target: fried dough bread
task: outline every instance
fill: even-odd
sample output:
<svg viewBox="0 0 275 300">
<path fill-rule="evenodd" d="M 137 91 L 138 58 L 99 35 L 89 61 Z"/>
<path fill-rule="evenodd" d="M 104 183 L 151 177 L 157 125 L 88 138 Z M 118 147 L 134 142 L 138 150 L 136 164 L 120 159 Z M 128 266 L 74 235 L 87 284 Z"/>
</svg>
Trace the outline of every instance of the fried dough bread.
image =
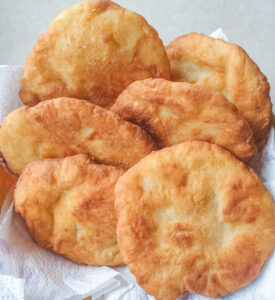
<svg viewBox="0 0 275 300">
<path fill-rule="evenodd" d="M 188 82 L 209 87 L 215 91 L 220 92 L 231 102 L 235 104 L 241 114 L 246 118 L 254 133 L 254 139 L 258 149 L 262 149 L 266 143 L 271 121 L 272 106 L 269 95 L 270 87 L 266 78 L 257 66 L 243 49 L 235 44 L 229 43 L 219 39 L 215 39 L 202 34 L 192 33 L 180 37 L 171 42 L 166 48 L 171 66 L 171 80 Z"/>
<path fill-rule="evenodd" d="M 0 149 L 10 170 L 16 174 L 20 174 L 25 166 L 33 161 L 44 158 L 57 158 L 82 153 L 89 155 L 95 160 L 100 163 L 128 168 L 133 165 L 141 158 L 157 148 L 152 139 L 144 130 L 137 126 L 125 121 L 112 112 L 83 100 L 67 98 L 56 99 L 44 101 L 33 107 L 22 107 L 10 113 L 5 119 L 0 131 Z"/>
<path fill-rule="evenodd" d="M 269 193 L 253 170 L 237 159 L 223 148 L 217 145 L 199 141 L 192 141 L 183 143 L 151 153 L 126 172 L 117 182 L 115 189 L 115 207 L 118 217 L 117 233 L 119 246 L 125 262 L 136 277 L 137 281 L 146 291 L 157 299 L 174 300 L 187 291 L 210 297 L 222 297 L 245 286 L 256 277 L 273 250 L 275 241 L 275 217 L 274 204 Z"/>
<path fill-rule="evenodd" d="M 122 168 L 95 164 L 84 153 L 60 159 L 47 159 L 33 162 L 26 167 L 18 180 L 14 194 L 15 204 L 15 210 L 22 215 L 31 234 L 40 245 L 66 257 L 75 262 L 81 264 L 114 266 L 123 264 L 122 256 L 117 246 L 116 231 L 116 215 L 114 209 L 114 187 L 117 180 L 124 172 Z"/>
<path fill-rule="evenodd" d="M 162 79 L 149 79 L 142 81 L 138 81 L 130 85 L 118 98 L 116 102 L 110 109 L 126 120 L 140 126 L 148 133 L 152 136 L 159 148 L 163 148 L 189 140 L 200 140 L 218 144 L 225 148 L 245 162 L 249 162 L 257 152 L 253 139 L 253 133 L 250 127 L 244 118 L 233 104 L 229 103 L 225 97 L 218 93 L 212 92 L 210 89 L 193 84 L 178 82 L 173 82 Z"/>
<path fill-rule="evenodd" d="M 146 21 L 143 17 L 138 14 L 123 8 L 109 0 L 87 0 L 74 5 L 64 10 L 51 24 L 46 33 L 42 34 L 28 57 L 24 70 L 24 75 L 21 80 L 22 86 L 20 96 L 24 104 L 30 106 L 44 100 L 60 97 L 67 97 L 85 99 L 95 104 L 108 108 L 113 104 L 117 96 L 131 83 L 137 80 L 160 77 L 170 79 L 170 64 L 164 46 L 157 33 Z"/>
</svg>

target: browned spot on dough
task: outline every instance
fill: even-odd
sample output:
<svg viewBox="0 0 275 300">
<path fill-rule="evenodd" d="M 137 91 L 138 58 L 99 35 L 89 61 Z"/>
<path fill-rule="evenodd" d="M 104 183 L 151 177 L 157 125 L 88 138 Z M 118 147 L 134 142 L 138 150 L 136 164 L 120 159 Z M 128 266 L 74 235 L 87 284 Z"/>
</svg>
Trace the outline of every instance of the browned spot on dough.
<svg viewBox="0 0 275 300">
<path fill-rule="evenodd" d="M 192 229 L 189 227 L 185 225 L 177 222 L 172 230 L 174 229 L 174 231 L 169 234 L 171 234 L 171 238 L 176 245 L 180 247 L 189 246 L 191 246 L 193 241 L 193 236 Z"/>
<path fill-rule="evenodd" d="M 204 291 L 207 284 L 207 279 L 206 275 L 197 273 L 193 273 L 195 274 L 191 274 L 187 279 L 186 282 L 189 290 L 195 292 L 195 293 L 199 293 L 202 291 Z"/>
</svg>

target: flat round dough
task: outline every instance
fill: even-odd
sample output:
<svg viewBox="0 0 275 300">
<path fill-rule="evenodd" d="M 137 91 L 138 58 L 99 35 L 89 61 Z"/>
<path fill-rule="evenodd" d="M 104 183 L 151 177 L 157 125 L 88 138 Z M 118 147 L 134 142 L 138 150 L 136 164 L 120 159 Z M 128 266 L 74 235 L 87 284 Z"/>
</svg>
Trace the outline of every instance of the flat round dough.
<svg viewBox="0 0 275 300">
<path fill-rule="evenodd" d="M 152 136 L 159 148 L 163 148 L 189 140 L 201 140 L 221 145 L 245 162 L 249 162 L 257 152 L 253 139 L 253 133 L 250 127 L 244 118 L 233 104 L 229 103 L 220 93 L 216 93 L 207 88 L 193 84 L 178 82 L 173 82 L 162 79 L 148 79 L 143 81 L 138 81 L 130 85 L 118 98 L 111 110 L 119 115 L 126 120 L 142 127 L 148 133 Z"/>
<path fill-rule="evenodd" d="M 22 107 L 11 112 L 4 120 L 2 127 L 0 127 L 0 149 L 10 170 L 16 174 L 20 174 L 26 165 L 35 160 L 46 158 L 59 158 L 81 153 L 89 155 L 96 161 L 100 163 L 128 168 L 135 164 L 136 162 L 156 148 L 155 144 L 151 137 L 141 128 L 122 119 L 114 113 L 101 107 L 92 104 L 86 101 L 69 98 L 58 98 L 51 100 L 47 100 L 33 107 Z"/>
<path fill-rule="evenodd" d="M 222 297 L 245 286 L 256 277 L 274 248 L 275 238 L 275 217 L 274 204 L 270 195 L 254 171 L 221 147 L 217 145 L 199 141 L 190 141 L 151 153 L 126 172 L 118 181 L 115 188 L 115 208 L 118 215 L 117 235 L 119 247 L 125 261 L 141 286 L 150 294 L 159 299 L 173 300 L 188 291 L 209 297 Z"/>
<path fill-rule="evenodd" d="M 269 94 L 270 87 L 266 77 L 262 73 L 258 67 L 241 47 L 224 41 L 220 39 L 215 39 L 202 34 L 192 33 L 180 37 L 171 42 L 166 48 L 171 66 L 171 80 L 188 82 L 209 87 L 215 91 L 220 92 L 231 102 L 235 104 L 239 111 L 246 119 L 254 132 L 254 140 L 260 151 L 266 143 L 268 134 L 270 128 L 272 107 Z"/>
<path fill-rule="evenodd" d="M 105 0 L 87 0 L 74 5 L 64 10 L 51 24 L 46 33 L 41 35 L 28 58 L 24 70 L 24 75 L 21 80 L 22 86 L 20 97 L 25 105 L 34 105 L 43 100 L 61 97 L 69 97 L 89 100 L 93 103 L 108 108 L 113 104 L 120 93 L 131 83 L 138 80 L 161 77 L 170 79 L 170 64 L 164 46 L 157 33 L 146 21 L 143 17 L 138 14 L 123 8 L 113 2 Z"/>
<path fill-rule="evenodd" d="M 38 244 L 66 257 L 75 262 L 81 264 L 114 266 L 123 264 L 123 259 L 117 245 L 116 232 L 116 226 L 117 220 L 114 208 L 114 187 L 117 180 L 124 172 L 122 168 L 95 164 L 84 153 L 60 159 L 47 159 L 34 162 L 26 167 L 18 180 L 14 194 L 15 206 L 16 211 L 22 215 L 31 234 Z"/>
</svg>

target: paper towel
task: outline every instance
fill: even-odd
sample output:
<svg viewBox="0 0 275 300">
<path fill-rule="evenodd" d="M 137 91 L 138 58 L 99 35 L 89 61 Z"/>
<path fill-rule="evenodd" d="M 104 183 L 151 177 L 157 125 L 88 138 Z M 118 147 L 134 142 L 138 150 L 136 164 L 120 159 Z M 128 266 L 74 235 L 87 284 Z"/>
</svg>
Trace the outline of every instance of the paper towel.
<svg viewBox="0 0 275 300">
<path fill-rule="evenodd" d="M 12 190 L 4 203 L 0 217 L 0 299 L 7 300 L 15 300 L 49 299 L 53 300 L 66 299 L 81 299 L 85 296 L 92 295 L 94 300 L 103 295 L 105 300 L 151 300 L 155 298 L 146 294 L 137 284 L 134 277 L 126 266 L 117 268 L 82 266 L 73 263 L 38 246 L 31 238 L 20 216 L 13 211 Z M 271 300 L 275 299 L 275 257 L 273 253 L 259 277 L 246 287 L 224 298 L 228 300 Z M 23 66 L 10 67 L 6 66 L 0 66 L 0 122 L 2 123 L 4 116 L 17 107 L 22 105 L 18 95 L 20 87 L 20 78 L 23 73 Z M 255 160 L 253 166 L 275 200 L 275 154 L 273 142 L 275 133 L 272 129 L 266 148 Z M 202 300 L 207 298 L 189 293 L 180 298 L 186 300 Z M 216 38 L 228 40 L 221 28 L 210 35 Z"/>
</svg>

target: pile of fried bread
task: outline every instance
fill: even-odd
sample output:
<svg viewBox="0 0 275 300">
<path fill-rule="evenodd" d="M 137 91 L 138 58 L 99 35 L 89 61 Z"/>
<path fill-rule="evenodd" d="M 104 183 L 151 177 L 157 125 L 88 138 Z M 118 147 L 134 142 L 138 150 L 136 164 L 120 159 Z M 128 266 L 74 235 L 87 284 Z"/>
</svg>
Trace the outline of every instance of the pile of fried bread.
<svg viewBox="0 0 275 300">
<path fill-rule="evenodd" d="M 180 36 L 165 47 L 157 33 L 143 17 L 108 0 L 86 0 L 64 10 L 51 24 L 46 33 L 41 35 L 26 61 L 20 97 L 25 106 L 11 112 L 5 119 L 0 129 L 0 149 L 7 169 L 18 178 L 14 193 L 15 209 L 24 219 L 31 235 L 38 244 L 79 264 L 98 266 L 116 266 L 127 265 L 141 287 L 156 299 L 174 300 L 188 291 L 210 297 L 222 297 L 244 287 L 257 277 L 274 248 L 275 238 L 275 213 L 273 200 L 257 175 L 248 165 L 266 144 L 271 122 L 271 105 L 268 81 L 244 50 L 237 45 L 196 33 Z"/>
</svg>

